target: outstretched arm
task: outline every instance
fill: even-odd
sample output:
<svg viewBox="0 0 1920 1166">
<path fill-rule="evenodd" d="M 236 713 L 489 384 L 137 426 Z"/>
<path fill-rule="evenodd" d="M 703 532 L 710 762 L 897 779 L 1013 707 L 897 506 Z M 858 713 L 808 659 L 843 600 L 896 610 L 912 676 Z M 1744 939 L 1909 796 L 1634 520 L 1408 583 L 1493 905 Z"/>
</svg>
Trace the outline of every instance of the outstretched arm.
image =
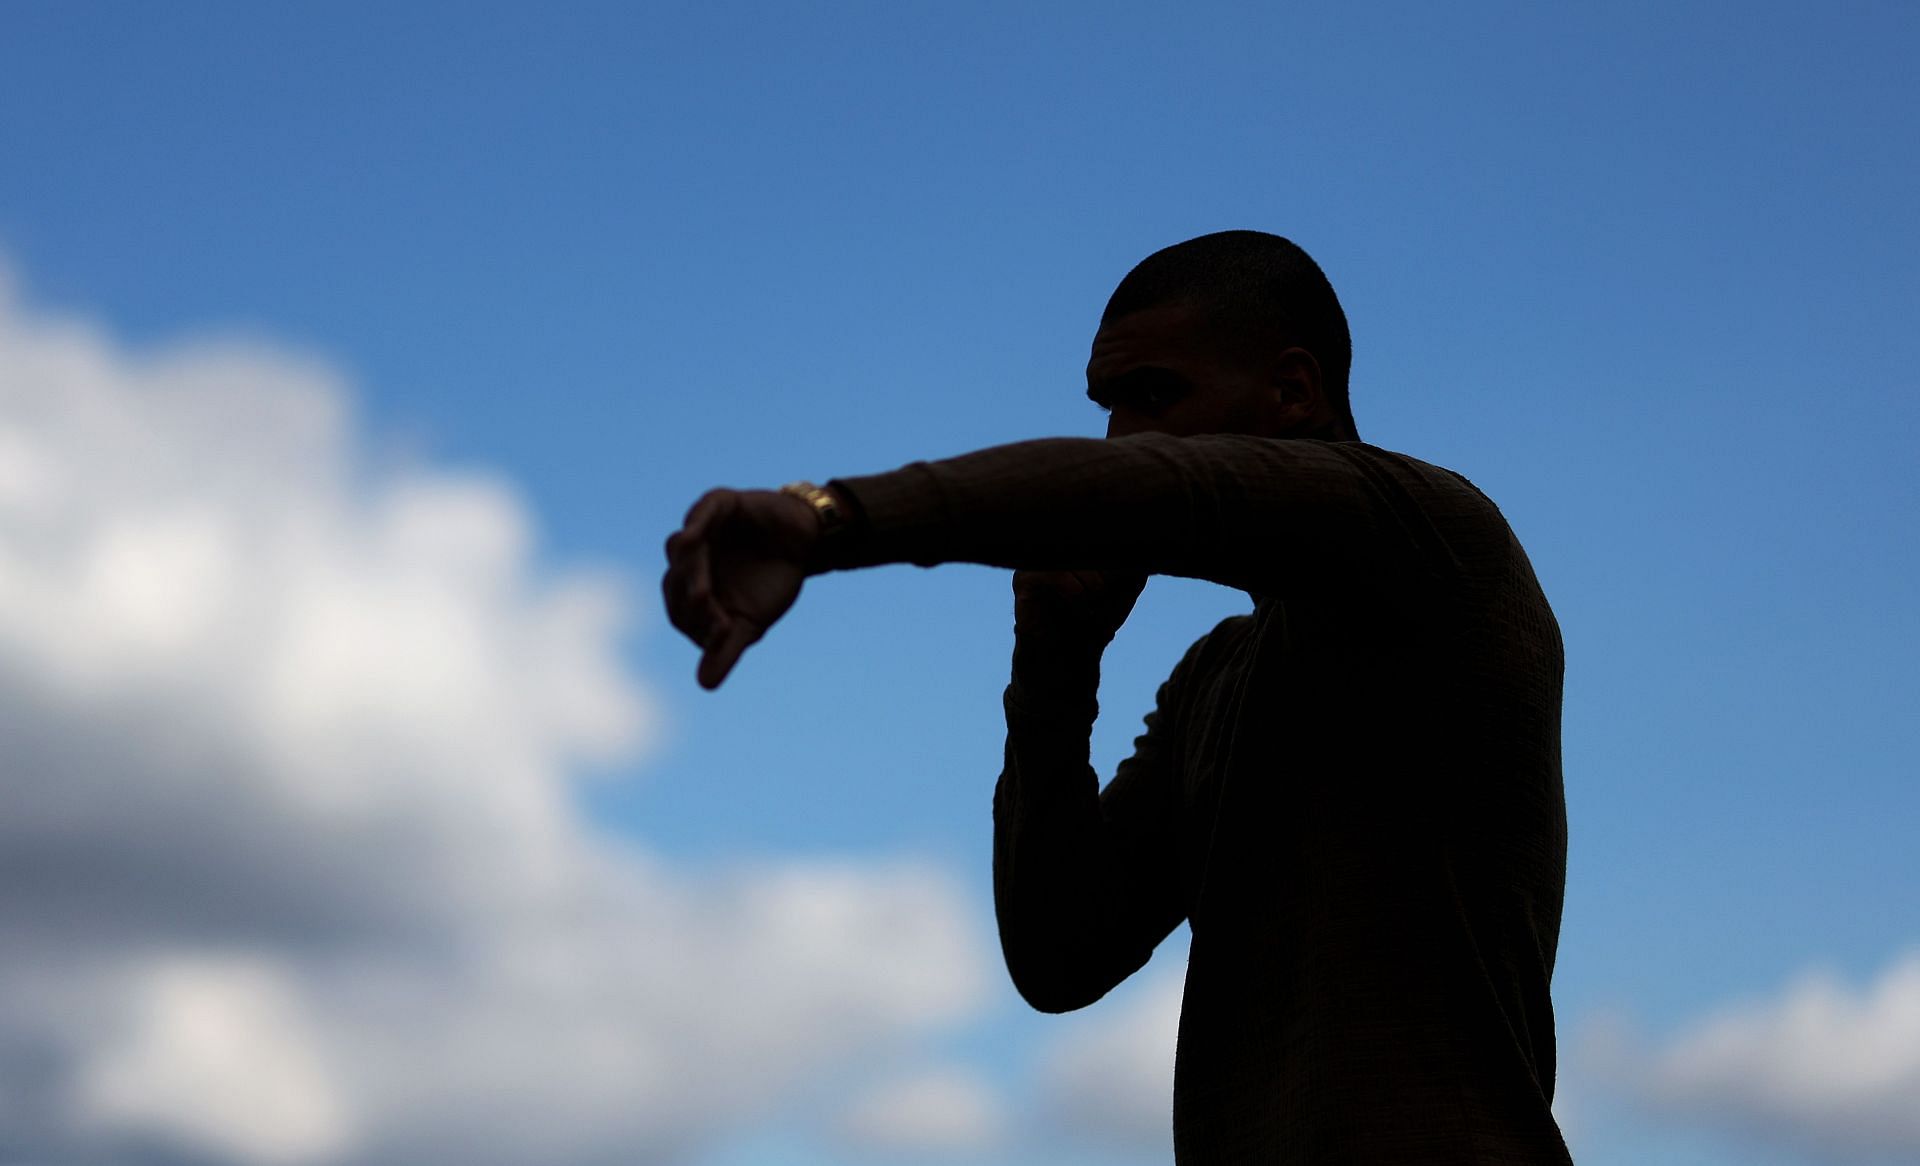
<svg viewBox="0 0 1920 1166">
<path fill-rule="evenodd" d="M 1484 521 L 1492 505 L 1456 475 L 1365 444 L 1224 434 L 1183 437 L 1147 433 L 1112 439 L 1050 438 L 1010 444 L 935 462 L 916 462 L 890 473 L 832 480 L 858 517 L 852 535 L 837 545 L 821 543 L 816 518 L 804 502 L 770 491 L 712 491 L 690 511 L 685 528 L 668 540 L 667 605 L 673 624 L 703 649 L 700 683 L 715 688 L 739 657 L 795 600 L 805 577 L 827 571 L 891 563 L 971 562 L 1027 570 L 1090 569 L 1203 578 L 1257 594 L 1371 595 L 1382 609 L 1443 594 L 1483 548 L 1460 541 L 1506 540 L 1505 523 Z"/>
<path fill-rule="evenodd" d="M 999 446 L 939 461 L 916 462 L 889 473 L 834 479 L 832 485 L 851 494 L 864 518 L 863 528 L 829 564 L 840 569 L 903 561 L 925 566 L 959 561 L 1022 569 L 1102 569 L 1202 578 L 1261 595 L 1367 590 L 1406 592 L 1458 568 L 1453 552 L 1433 522 L 1435 495 L 1477 506 L 1477 493 L 1442 471 L 1366 444 L 1228 434 L 1185 436 L 1145 433 L 1115 439 L 1045 438 Z"/>
</svg>

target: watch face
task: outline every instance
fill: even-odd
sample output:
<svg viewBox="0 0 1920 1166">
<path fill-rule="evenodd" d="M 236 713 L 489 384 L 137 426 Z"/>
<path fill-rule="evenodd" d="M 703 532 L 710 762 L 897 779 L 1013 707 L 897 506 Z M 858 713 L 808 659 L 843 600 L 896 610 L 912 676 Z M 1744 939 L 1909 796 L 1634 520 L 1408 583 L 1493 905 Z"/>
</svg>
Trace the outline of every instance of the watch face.
<svg viewBox="0 0 1920 1166">
<path fill-rule="evenodd" d="M 830 534 L 844 525 L 841 508 L 830 490 L 805 482 L 790 484 L 782 487 L 780 492 L 786 493 L 805 501 L 814 510 L 820 521 L 824 533 Z"/>
</svg>

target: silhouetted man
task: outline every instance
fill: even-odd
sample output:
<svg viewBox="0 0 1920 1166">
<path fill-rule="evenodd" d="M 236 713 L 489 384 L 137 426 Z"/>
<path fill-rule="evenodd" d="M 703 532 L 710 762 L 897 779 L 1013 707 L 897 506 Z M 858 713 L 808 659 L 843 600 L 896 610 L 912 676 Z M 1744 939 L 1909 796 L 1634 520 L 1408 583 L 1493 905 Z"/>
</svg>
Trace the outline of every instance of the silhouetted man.
<svg viewBox="0 0 1920 1166">
<path fill-rule="evenodd" d="M 1016 620 L 1005 757 L 994 800 L 996 912 L 1008 970 L 1023 998 L 1048 1013 L 1086 1007 L 1131 974 L 1183 919 L 1192 935 L 1176 1062 L 1173 1123 L 1181 1163 L 1536 1164 L 1570 1162 L 1552 1113 L 1556 1045 L 1549 989 L 1562 911 L 1567 835 L 1559 753 L 1563 655 L 1558 626 L 1525 554 L 1496 505 L 1460 474 L 1359 441 L 1348 402 L 1349 337 L 1343 311 L 1319 267 L 1293 243 L 1265 233 L 1230 230 L 1154 253 L 1123 279 L 1103 314 L 1087 370 L 1088 396 L 1110 411 L 1108 439 L 1037 439 L 819 486 L 707 493 L 667 543 L 666 602 L 673 623 L 703 649 L 698 678 L 709 689 L 794 601 L 806 576 L 885 563 L 975 562 L 1013 569 Z M 1194 642 L 1161 688 L 1133 752 L 1102 791 L 1088 762 L 1100 657 L 1151 573 L 1207 579 L 1247 592 L 1255 605 Z"/>
</svg>

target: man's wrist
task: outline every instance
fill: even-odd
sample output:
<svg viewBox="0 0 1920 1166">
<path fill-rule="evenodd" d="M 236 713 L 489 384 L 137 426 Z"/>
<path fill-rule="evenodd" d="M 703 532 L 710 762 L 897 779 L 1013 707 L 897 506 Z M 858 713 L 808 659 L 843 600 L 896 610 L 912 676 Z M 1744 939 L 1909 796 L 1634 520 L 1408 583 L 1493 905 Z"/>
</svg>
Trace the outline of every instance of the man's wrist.
<svg viewBox="0 0 1920 1166">
<path fill-rule="evenodd" d="M 817 486 L 810 482 L 801 481 L 782 486 L 779 492 L 795 499 L 808 507 L 813 516 L 812 534 L 802 563 L 807 577 L 834 570 L 841 560 L 845 546 L 851 540 L 858 521 L 857 504 L 843 491 L 833 485 Z"/>
<path fill-rule="evenodd" d="M 1076 717 L 1095 703 L 1100 678 L 1101 647 L 1081 641 L 1056 641 L 1017 633 L 1013 653 L 1011 682 L 1021 704 L 1034 711 L 1053 711 Z"/>
</svg>

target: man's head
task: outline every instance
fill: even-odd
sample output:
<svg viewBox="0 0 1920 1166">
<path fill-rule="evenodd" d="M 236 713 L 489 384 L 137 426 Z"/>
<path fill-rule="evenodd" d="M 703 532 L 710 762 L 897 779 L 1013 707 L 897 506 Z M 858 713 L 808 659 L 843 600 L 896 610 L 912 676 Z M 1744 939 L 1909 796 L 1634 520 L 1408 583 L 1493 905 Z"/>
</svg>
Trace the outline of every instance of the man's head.
<svg viewBox="0 0 1920 1166">
<path fill-rule="evenodd" d="M 1110 410 L 1108 437 L 1155 430 L 1182 436 L 1203 433 L 1245 433 L 1259 436 L 1359 440 L 1346 393 L 1351 345 L 1344 313 L 1327 278 L 1305 252 L 1281 236 L 1235 229 L 1202 236 L 1155 252 L 1130 271 L 1114 292 L 1102 316 L 1087 369 L 1088 397 Z"/>
</svg>

